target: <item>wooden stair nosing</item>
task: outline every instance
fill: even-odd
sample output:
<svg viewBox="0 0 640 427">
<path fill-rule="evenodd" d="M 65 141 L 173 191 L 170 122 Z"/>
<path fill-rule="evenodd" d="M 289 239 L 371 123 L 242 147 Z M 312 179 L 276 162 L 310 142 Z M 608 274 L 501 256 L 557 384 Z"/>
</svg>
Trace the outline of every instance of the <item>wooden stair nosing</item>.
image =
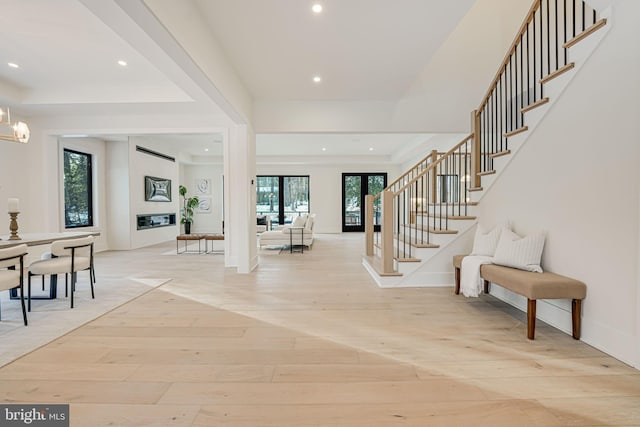
<svg viewBox="0 0 640 427">
<path fill-rule="evenodd" d="M 566 49 L 573 46 L 601 28 L 607 23 L 607 18 L 603 18 L 598 21 L 585 30 L 568 41 L 562 47 Z"/>
<path fill-rule="evenodd" d="M 438 207 L 443 206 L 448 207 L 452 206 L 455 207 L 460 206 L 464 206 L 465 204 L 466 203 L 429 203 L 429 206 Z M 468 206 L 477 206 L 479 202 L 475 201 L 466 202 L 467 207 Z"/>
<path fill-rule="evenodd" d="M 503 135 L 505 138 L 509 138 L 518 134 L 528 131 L 528 126 L 523 126 L 510 132 L 508 132 Z"/>
<path fill-rule="evenodd" d="M 496 173 L 496 170 L 490 170 L 486 171 L 477 173 L 477 176 L 483 176 L 492 175 Z"/>
<path fill-rule="evenodd" d="M 481 187 L 472 187 L 467 189 L 468 192 L 483 191 L 483 188 Z"/>
<path fill-rule="evenodd" d="M 450 215 L 447 217 L 445 217 L 445 219 L 452 220 L 474 220 L 478 218 L 476 216 L 466 215 Z M 418 225 L 415 223 L 411 223 L 413 224 L 403 224 L 403 225 L 407 226 L 414 225 Z M 433 216 L 434 217 L 439 218 L 439 215 L 433 215 Z M 429 217 L 433 217 L 432 216 L 431 216 L 427 214 L 425 216 Z"/>
<path fill-rule="evenodd" d="M 458 230 L 448 229 L 445 230 L 441 229 L 434 228 L 429 224 L 417 225 L 419 224 L 400 224 L 404 227 L 409 228 L 412 230 L 417 230 L 417 232 L 427 232 L 434 234 L 454 234 L 458 233 Z M 443 221 L 445 221 L 444 217 Z M 443 222 L 441 221 L 440 224 Z"/>
<path fill-rule="evenodd" d="M 502 156 L 511 154 L 511 150 L 507 150 L 509 149 L 499 152 L 495 153 L 489 155 L 490 158 L 494 159 Z"/>
<path fill-rule="evenodd" d="M 545 104 L 549 102 L 549 98 L 545 97 L 537 101 L 522 108 L 521 109 L 521 113 L 525 113 Z"/>
<path fill-rule="evenodd" d="M 542 84 L 546 83 L 553 79 L 574 68 L 575 64 L 575 63 L 571 62 L 551 73 L 539 80 L 539 83 Z"/>
<path fill-rule="evenodd" d="M 366 258 L 369 264 L 376 272 L 379 276 L 384 277 L 398 277 L 403 276 L 403 274 L 399 272 L 385 273 L 381 271 L 381 261 L 379 257 L 375 256 L 366 256 L 363 258 Z"/>
<path fill-rule="evenodd" d="M 411 257 L 409 258 L 400 258 L 394 257 L 394 259 L 398 262 L 407 263 L 411 263 L 420 262 L 423 260 L 416 258 Z"/>
<path fill-rule="evenodd" d="M 393 237 L 400 242 L 404 243 L 409 244 L 413 247 L 423 249 L 436 249 L 440 247 L 440 245 L 432 243 L 425 243 L 411 242 L 405 241 L 401 236 L 397 236 L 397 235 Z"/>
</svg>

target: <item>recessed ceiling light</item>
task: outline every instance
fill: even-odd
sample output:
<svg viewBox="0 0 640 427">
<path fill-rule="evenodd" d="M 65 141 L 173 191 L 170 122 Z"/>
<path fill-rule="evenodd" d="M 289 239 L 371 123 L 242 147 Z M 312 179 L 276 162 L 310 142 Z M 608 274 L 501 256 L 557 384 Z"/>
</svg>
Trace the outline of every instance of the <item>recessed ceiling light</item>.
<svg viewBox="0 0 640 427">
<path fill-rule="evenodd" d="M 209 151 L 209 148 L 205 148 L 204 151 L 207 152 Z"/>
<path fill-rule="evenodd" d="M 122 60 L 119 60 L 117 61 L 118 65 L 125 67 L 128 65 L 126 61 Z"/>
<path fill-rule="evenodd" d="M 322 151 L 326 151 L 327 150 L 325 146 L 324 148 L 323 146 Z"/>
<path fill-rule="evenodd" d="M 312 6 L 312 11 L 317 14 L 321 13 L 323 9 L 323 7 L 321 3 L 314 3 Z"/>
<path fill-rule="evenodd" d="M 369 151 L 374 151 L 374 148 L 373 147 L 369 147 Z"/>
<path fill-rule="evenodd" d="M 11 62 L 10 61 L 7 65 L 12 68 L 19 68 L 19 65 L 15 63 Z"/>
<path fill-rule="evenodd" d="M 317 75 L 313 77 L 313 82 L 316 83 L 320 83 L 322 80 L 321 76 L 320 76 Z"/>
</svg>

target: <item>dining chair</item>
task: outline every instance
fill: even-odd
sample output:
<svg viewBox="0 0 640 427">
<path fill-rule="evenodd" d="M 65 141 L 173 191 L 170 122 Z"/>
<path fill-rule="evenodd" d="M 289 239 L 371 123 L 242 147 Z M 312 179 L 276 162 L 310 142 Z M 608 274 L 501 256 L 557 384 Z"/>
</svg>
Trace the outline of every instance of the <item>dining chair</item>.
<svg viewBox="0 0 640 427">
<path fill-rule="evenodd" d="M 65 274 L 65 296 L 69 295 L 68 277 L 71 275 L 71 290 L 70 294 L 71 308 L 74 308 L 74 297 L 75 287 L 77 280 L 77 272 L 89 269 L 92 300 L 95 298 L 94 288 L 95 276 L 94 271 L 93 250 L 94 240 L 93 235 L 81 238 L 69 239 L 56 241 L 51 244 L 51 258 L 38 260 L 31 263 L 29 267 L 27 292 L 28 296 L 28 311 L 31 311 L 31 277 L 39 275 L 50 275 Z"/>
<path fill-rule="evenodd" d="M 25 308 L 23 278 L 24 280 L 24 258 L 27 253 L 27 244 L 21 244 L 16 246 L 8 248 L 0 249 L 0 291 L 4 290 L 19 289 L 23 315 L 24 325 L 28 325 L 26 309 Z"/>
</svg>

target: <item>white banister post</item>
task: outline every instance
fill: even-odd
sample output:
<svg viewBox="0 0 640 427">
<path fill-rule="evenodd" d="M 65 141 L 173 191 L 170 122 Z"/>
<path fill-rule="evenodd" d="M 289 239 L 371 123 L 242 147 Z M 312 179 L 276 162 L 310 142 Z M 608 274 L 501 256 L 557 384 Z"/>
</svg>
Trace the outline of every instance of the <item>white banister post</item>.
<svg viewBox="0 0 640 427">
<path fill-rule="evenodd" d="M 374 256 L 374 195 L 365 195 L 365 222 L 366 244 L 366 256 Z"/>
<path fill-rule="evenodd" d="M 394 222 L 393 205 L 394 193 L 388 190 L 382 192 L 381 197 L 382 220 L 381 227 L 381 247 L 382 269 L 384 274 L 393 273 L 394 271 L 394 258 L 393 254 L 394 242 L 393 226 Z"/>
</svg>

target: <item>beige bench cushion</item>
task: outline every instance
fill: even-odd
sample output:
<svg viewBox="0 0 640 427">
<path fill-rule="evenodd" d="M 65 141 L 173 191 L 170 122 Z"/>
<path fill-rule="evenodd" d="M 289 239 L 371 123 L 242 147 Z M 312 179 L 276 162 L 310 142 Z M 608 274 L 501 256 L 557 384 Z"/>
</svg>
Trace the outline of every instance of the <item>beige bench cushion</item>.
<svg viewBox="0 0 640 427">
<path fill-rule="evenodd" d="M 486 280 L 504 287 L 524 296 L 530 299 L 584 299 L 586 296 L 586 285 L 582 282 L 571 278 L 548 272 L 541 273 L 529 272 L 502 266 L 488 264 L 481 266 L 481 277 Z"/>
<path fill-rule="evenodd" d="M 453 256 L 453 266 L 458 269 L 461 268 L 462 263 L 462 259 L 467 255 L 457 255 Z"/>
<path fill-rule="evenodd" d="M 490 264 L 481 265 L 481 277 L 484 279 L 520 294 L 530 299 L 584 299 L 586 296 L 586 286 L 583 282 L 553 273 L 549 272 L 539 273 L 525 271 L 507 267 Z M 457 255 L 453 257 L 453 264 L 455 268 L 461 268 L 462 260 L 466 255 Z"/>
</svg>

